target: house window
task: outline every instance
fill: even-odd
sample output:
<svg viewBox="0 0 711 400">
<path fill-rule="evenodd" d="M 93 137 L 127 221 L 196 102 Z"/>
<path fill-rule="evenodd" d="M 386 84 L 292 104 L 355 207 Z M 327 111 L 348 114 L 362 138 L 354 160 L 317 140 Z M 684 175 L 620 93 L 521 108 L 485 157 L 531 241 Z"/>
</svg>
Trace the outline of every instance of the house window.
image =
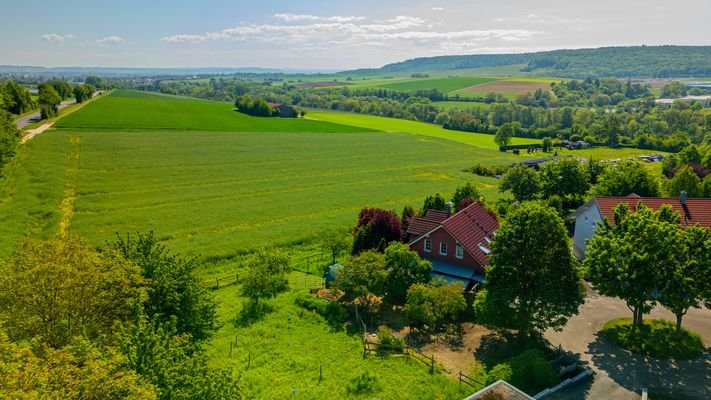
<svg viewBox="0 0 711 400">
<path fill-rule="evenodd" d="M 424 242 L 424 251 L 429 252 L 431 252 L 431 240 L 429 239 L 425 239 Z"/>
<path fill-rule="evenodd" d="M 447 255 L 447 243 L 445 242 L 440 242 L 440 255 Z"/>
<path fill-rule="evenodd" d="M 464 255 L 463 246 L 459 244 L 456 245 L 455 254 L 456 258 L 461 259 L 462 259 Z"/>
</svg>

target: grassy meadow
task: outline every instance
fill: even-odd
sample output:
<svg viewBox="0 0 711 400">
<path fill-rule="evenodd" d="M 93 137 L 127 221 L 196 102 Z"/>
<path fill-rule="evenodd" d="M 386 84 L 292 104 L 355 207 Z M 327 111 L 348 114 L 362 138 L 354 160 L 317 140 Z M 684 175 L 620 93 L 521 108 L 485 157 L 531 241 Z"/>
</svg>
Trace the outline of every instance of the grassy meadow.
<svg viewBox="0 0 711 400">
<path fill-rule="evenodd" d="M 476 147 L 481 149 L 498 150 L 498 146 L 494 142 L 494 135 L 489 134 L 458 131 L 445 129 L 438 125 L 420 122 L 352 113 L 324 111 L 314 111 L 307 112 L 307 117 L 321 121 L 358 126 L 369 129 L 390 132 L 406 132 L 411 134 L 443 139 Z M 540 143 L 540 139 L 518 138 L 513 138 L 512 144 L 527 144 Z"/>
<path fill-rule="evenodd" d="M 245 391 L 245 398 L 266 399 L 297 398 L 320 399 L 363 398 L 363 396 L 348 394 L 346 388 L 349 383 L 366 371 L 376 377 L 375 390 L 365 398 L 397 399 L 461 399 L 475 390 L 459 391 L 458 383 L 440 373 L 429 374 L 429 367 L 414 359 L 393 356 L 385 358 L 374 356 L 363 358 L 363 348 L 360 334 L 340 326 L 333 326 L 316 313 L 297 306 L 294 302 L 300 291 L 294 290 L 284 293 L 269 301 L 273 311 L 258 321 L 251 323 L 244 323 L 238 318 L 245 299 L 238 295 L 239 287 L 230 286 L 215 292 L 220 305 L 218 311 L 223 325 L 206 350 L 216 366 L 232 367 Z M 298 273 L 292 273 L 292 287 L 298 287 L 305 275 Z M 234 346 L 230 355 L 230 342 Z M 323 379 L 319 379 L 321 366 Z"/>
<path fill-rule="evenodd" d="M 433 125 L 371 117 L 367 121 L 380 121 L 386 129 L 393 123 L 402 122 L 401 130 L 420 134 L 372 132 L 378 128 L 366 123 L 353 127 L 346 121 L 332 123 L 310 120 L 286 120 L 250 118 L 265 124 L 284 123 L 286 132 L 203 131 L 178 131 L 179 121 L 174 129 L 110 130 L 99 120 L 97 129 L 88 128 L 92 120 L 85 115 L 102 115 L 114 125 L 120 120 L 111 114 L 129 115 L 111 108 L 115 96 L 120 102 L 129 103 L 130 94 L 117 92 L 92 103 L 61 121 L 65 128 L 50 130 L 36 137 L 21 149 L 0 191 L 0 254 L 8 255 L 18 237 L 30 235 L 48 236 L 62 230 L 86 237 L 99 246 L 116 233 L 154 230 L 173 250 L 209 261 L 220 262 L 238 257 L 267 242 L 289 247 L 311 241 L 320 232 L 333 226 L 348 231 L 361 207 L 373 206 L 399 210 L 405 205 L 419 206 L 426 195 L 438 192 L 450 194 L 468 179 L 492 200 L 499 196 L 495 179 L 479 177 L 462 171 L 475 163 L 490 165 L 509 163 L 516 159 L 513 155 L 474 146 L 477 140 L 494 148 L 492 136 L 444 131 L 439 138 L 433 133 L 423 134 L 410 126 L 442 129 Z M 174 109 L 221 107 L 227 115 L 241 117 L 223 104 L 164 96 L 140 96 L 141 103 L 156 118 L 170 122 Z M 471 147 L 443 138 L 449 134 L 471 138 Z M 298 132 L 296 127 L 307 121 L 315 132 Z M 333 127 L 351 132 L 326 133 Z M 68 128 L 75 124 L 86 128 Z"/>
<path fill-rule="evenodd" d="M 201 131 L 260 132 L 361 132 L 365 129 L 328 123 L 316 122 L 304 119 L 258 118 L 235 112 L 232 104 L 221 102 L 145 92 L 119 90 L 98 102 L 87 105 L 81 112 L 69 115 L 58 122 L 54 127 L 59 128 L 99 130 L 120 130 Z"/>
<path fill-rule="evenodd" d="M 404 80 L 387 84 L 381 84 L 380 87 L 402 91 L 410 91 L 434 89 L 447 93 L 460 89 L 489 82 L 496 81 L 498 78 L 472 77 L 448 77 L 446 78 L 420 78 Z"/>
</svg>

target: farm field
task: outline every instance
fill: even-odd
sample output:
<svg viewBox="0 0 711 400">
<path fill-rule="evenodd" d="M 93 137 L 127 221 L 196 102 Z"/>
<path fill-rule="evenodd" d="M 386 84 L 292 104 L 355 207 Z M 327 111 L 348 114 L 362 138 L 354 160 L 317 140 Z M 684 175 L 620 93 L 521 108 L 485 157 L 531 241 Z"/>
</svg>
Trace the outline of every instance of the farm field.
<svg viewBox="0 0 711 400">
<path fill-rule="evenodd" d="M 459 95 L 462 97 L 482 97 L 492 92 L 500 93 L 509 98 L 514 98 L 518 95 L 536 91 L 537 89 L 550 90 L 550 83 L 558 80 L 543 78 L 515 78 L 482 83 L 451 92 L 452 95 Z"/>
<path fill-rule="evenodd" d="M 479 108 L 486 108 L 491 105 L 484 102 L 462 101 L 436 101 L 432 104 L 443 109 L 444 110 L 448 111 L 453 109 L 464 110 Z"/>
<path fill-rule="evenodd" d="M 202 260 L 220 262 L 242 255 L 267 242 L 288 246 L 313 240 L 315 234 L 334 226 L 348 231 L 361 207 L 371 206 L 400 210 L 404 205 L 419 206 L 426 195 L 438 192 L 450 194 L 468 179 L 492 201 L 499 196 L 494 179 L 478 177 L 462 171 L 475 163 L 494 165 L 512 162 L 516 156 L 478 147 L 468 146 L 426 134 L 367 132 L 315 133 L 293 132 L 239 132 L 156 130 L 122 131 L 64 128 L 45 132 L 23 146 L 0 191 L 0 254 L 8 255 L 18 237 L 29 235 L 50 236 L 62 229 L 88 238 L 98 246 L 118 232 L 153 231 L 172 248 L 188 256 L 199 256 Z M 71 115 L 88 124 L 89 120 L 83 113 L 111 112 L 100 103 L 112 100 L 113 94 L 96 101 Z M 192 101 L 165 96 L 154 96 L 145 106 L 173 112 L 175 106 L 155 104 Z M 311 126 L 343 126 L 314 121 L 280 120 L 285 123 L 309 122 Z M 346 127 L 351 131 L 376 130 L 366 123 L 364 127 Z M 381 123 L 408 122 L 376 118 L 368 120 Z M 491 136 L 462 133 L 470 137 L 491 140 Z M 415 128 L 436 128 L 427 124 L 417 124 Z M 171 119 L 152 111 L 158 118 Z M 119 93 L 118 99 L 129 101 Z"/>
<path fill-rule="evenodd" d="M 179 130 L 262 132 L 357 132 L 364 129 L 328 123 L 318 122 L 303 119 L 257 118 L 233 111 L 232 104 L 221 102 L 152 93 L 120 90 L 97 102 L 87 105 L 81 112 L 70 115 L 58 122 L 54 127 L 61 128 L 99 130 Z"/>
<path fill-rule="evenodd" d="M 445 129 L 438 125 L 414 121 L 352 113 L 313 110 L 308 112 L 307 117 L 321 121 L 358 126 L 374 130 L 379 130 L 389 132 L 406 132 L 417 135 L 428 136 L 434 138 L 446 139 L 451 141 L 491 150 L 498 150 L 498 146 L 494 143 L 494 135 L 450 130 Z M 539 139 L 519 138 L 513 138 L 512 144 L 525 144 L 540 143 Z"/>
<path fill-rule="evenodd" d="M 402 81 L 379 85 L 379 87 L 402 91 L 410 91 L 436 89 L 446 93 L 472 86 L 478 85 L 498 80 L 497 78 L 477 77 L 446 77 L 444 78 L 417 78 L 402 80 Z"/>
</svg>

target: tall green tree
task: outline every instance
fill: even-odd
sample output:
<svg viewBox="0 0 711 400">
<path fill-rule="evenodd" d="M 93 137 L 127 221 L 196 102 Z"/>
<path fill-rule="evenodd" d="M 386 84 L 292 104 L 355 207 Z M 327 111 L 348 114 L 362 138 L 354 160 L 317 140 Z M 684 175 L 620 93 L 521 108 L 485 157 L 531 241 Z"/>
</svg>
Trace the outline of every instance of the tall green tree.
<svg viewBox="0 0 711 400">
<path fill-rule="evenodd" d="M 502 125 L 497 131 L 494 137 L 494 142 L 501 148 L 506 148 L 511 142 L 513 138 L 518 132 L 520 128 L 520 123 L 516 121 L 517 122 L 508 122 Z"/>
<path fill-rule="evenodd" d="M 78 336 L 93 338 L 110 333 L 115 323 L 130 320 L 134 302 L 145 298 L 144 280 L 138 268 L 114 253 L 98 253 L 86 242 L 76 237 L 69 236 L 44 241 L 28 239 L 20 244 L 0 278 L 0 313 L 5 315 L 6 328 L 13 339 L 29 339 L 37 337 L 54 348 L 62 347 Z"/>
<path fill-rule="evenodd" d="M 0 109 L 0 176 L 2 171 L 2 167 L 14 156 L 17 147 L 20 141 L 21 133 L 12 119 L 9 112 Z"/>
<path fill-rule="evenodd" d="M 529 336 L 549 328 L 561 329 L 584 301 L 585 292 L 579 270 L 572 259 L 567 232 L 562 219 L 558 216 L 555 210 L 540 203 L 530 202 L 512 208 L 498 231 L 495 239 L 492 243 L 492 252 L 486 278 L 486 288 L 477 295 L 475 309 L 481 321 L 491 327 L 517 330 L 520 336 Z"/>
<path fill-rule="evenodd" d="M 350 248 L 350 244 L 343 232 L 334 229 L 324 232 L 319 235 L 321 247 L 324 252 L 328 252 L 332 258 L 332 264 L 336 264 L 336 259 L 338 255 Z"/>
<path fill-rule="evenodd" d="M 432 265 L 429 261 L 420 259 L 418 253 L 411 250 L 406 244 L 400 243 L 391 243 L 385 250 L 385 266 L 388 271 L 387 292 L 389 297 L 396 302 L 403 302 L 405 301 L 408 288 L 414 284 L 429 282 L 432 269 Z"/>
<path fill-rule="evenodd" d="M 641 326 L 644 314 L 649 312 L 657 302 L 658 293 L 664 287 L 664 271 L 674 265 L 679 247 L 678 223 L 668 221 L 669 212 L 665 211 L 654 212 L 639 202 L 636 212 L 630 212 L 630 208 L 623 204 L 615 208 L 615 225 L 606 220 L 596 230 L 592 239 L 588 242 L 586 256 L 583 264 L 589 278 L 597 291 L 601 294 L 622 299 L 633 314 L 633 334 Z"/>
<path fill-rule="evenodd" d="M 196 259 L 184 259 L 170 252 L 164 245 L 160 244 L 153 231 L 146 234 L 139 233 L 135 235 L 128 234 L 124 237 L 117 235 L 115 241 L 109 245 L 127 260 L 141 268 L 142 274 L 148 281 L 148 297 L 144 304 L 145 311 L 150 318 L 166 323 L 172 318 L 176 318 L 176 328 L 179 333 L 189 333 L 194 339 L 203 340 L 209 338 L 217 328 L 216 302 L 197 276 L 195 272 L 199 265 Z"/>
<path fill-rule="evenodd" d="M 547 162 L 541 169 L 540 175 L 542 190 L 545 197 L 549 197 L 553 195 L 558 195 L 566 199 L 577 198 L 585 194 L 589 187 L 589 176 L 584 166 L 576 158 L 567 158 L 557 161 Z"/>
<path fill-rule="evenodd" d="M 385 296 L 389 276 L 389 272 L 386 266 L 384 254 L 374 251 L 365 251 L 354 257 L 350 261 L 345 263 L 343 267 L 338 270 L 336 280 L 336 286 L 345 292 L 347 296 L 351 299 L 371 293 L 377 296 Z"/>
<path fill-rule="evenodd" d="M 661 193 L 659 181 L 653 173 L 642 164 L 638 162 L 629 160 L 625 160 L 613 167 L 609 167 L 599 176 L 599 182 L 595 185 L 594 190 L 597 195 L 606 196 L 626 196 L 634 193 L 643 197 L 659 197 Z"/>
<path fill-rule="evenodd" d="M 447 211 L 447 203 L 443 196 L 438 193 L 433 196 L 428 196 L 426 197 L 421 210 L 421 216 L 426 215 L 427 210 L 433 209 L 431 210 Z"/>
<path fill-rule="evenodd" d="M 13 81 L 10 81 L 5 84 L 4 90 L 6 94 L 6 110 L 14 114 L 19 115 L 31 110 L 35 105 L 28 90 Z"/>
<path fill-rule="evenodd" d="M 703 193 L 703 189 L 700 178 L 696 174 L 693 169 L 685 165 L 678 170 L 674 176 L 666 182 L 666 191 L 668 196 L 673 197 L 678 197 L 682 191 L 686 191 L 688 197 L 702 197 Z"/>
<path fill-rule="evenodd" d="M 459 211 L 458 206 L 462 200 L 468 199 L 477 200 L 482 196 L 477 189 L 470 183 L 472 182 L 468 182 L 461 186 L 457 187 L 453 196 L 451 200 L 452 204 L 457 208 L 455 211 Z"/>
<path fill-rule="evenodd" d="M 259 298 L 270 298 L 287 289 L 288 287 L 287 273 L 291 271 L 290 258 L 284 252 L 274 247 L 269 246 L 260 248 L 256 251 L 249 262 L 246 274 L 242 282 L 242 286 L 241 291 L 243 295 L 253 300 L 255 306 L 259 304 Z"/>
<path fill-rule="evenodd" d="M 42 119 L 47 119 L 56 116 L 58 111 L 58 107 L 60 104 L 62 99 L 56 91 L 51 85 L 45 84 L 41 84 L 37 87 L 39 91 L 38 102 L 40 106 L 41 116 Z"/>
<path fill-rule="evenodd" d="M 442 282 L 435 282 L 433 283 L 421 283 L 413 284 L 407 291 L 407 301 L 405 307 L 410 326 L 414 326 L 420 328 L 426 327 L 430 329 L 441 323 L 452 322 L 456 320 L 461 313 L 465 310 L 467 305 L 463 294 L 464 286 L 459 282 L 452 285 Z"/>
<path fill-rule="evenodd" d="M 531 168 L 522 165 L 518 165 L 509 169 L 502 178 L 499 185 L 499 192 L 511 191 L 515 200 L 519 201 L 532 200 L 538 196 L 541 190 L 539 177 L 537 172 Z"/>
<path fill-rule="evenodd" d="M 659 299 L 660 304 L 676 315 L 676 334 L 679 335 L 681 331 L 682 320 L 690 308 L 699 308 L 704 298 L 705 292 L 709 286 L 708 280 L 711 275 L 711 234 L 708 229 L 696 225 L 683 230 L 679 227 L 677 231 L 678 238 L 668 238 L 666 239 L 678 243 L 673 263 L 668 265 L 663 271 L 663 285 Z"/>
</svg>

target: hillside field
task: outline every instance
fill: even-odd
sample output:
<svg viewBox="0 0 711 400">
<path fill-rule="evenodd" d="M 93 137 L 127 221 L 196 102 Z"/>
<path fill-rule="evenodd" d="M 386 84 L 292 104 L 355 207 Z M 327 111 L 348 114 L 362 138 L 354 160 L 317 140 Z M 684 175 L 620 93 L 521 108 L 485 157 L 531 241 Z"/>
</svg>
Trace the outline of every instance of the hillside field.
<svg viewBox="0 0 711 400">
<path fill-rule="evenodd" d="M 80 113 L 75 113 L 64 118 L 55 125 L 56 128 L 63 128 L 97 130 L 162 130 L 189 131 L 193 130 L 208 131 L 273 132 L 363 132 L 362 128 L 312 121 L 303 119 L 259 118 L 236 112 L 232 104 L 220 102 L 145 92 L 119 90 L 98 102 L 90 104 Z"/>
<path fill-rule="evenodd" d="M 444 139 L 476 147 L 481 149 L 498 150 L 498 146 L 494 142 L 494 134 L 476 133 L 444 129 L 438 125 L 414 121 L 352 113 L 341 112 L 321 111 L 314 110 L 307 113 L 307 117 L 322 121 L 340 124 L 347 124 L 375 130 L 390 132 L 406 132 L 412 134 Z M 541 143 L 540 139 L 520 138 L 513 138 L 512 144 L 526 144 Z"/>
<path fill-rule="evenodd" d="M 282 122 L 288 132 L 177 131 L 185 122 L 164 131 L 153 128 L 128 131 L 87 128 L 93 120 L 84 114 L 94 115 L 100 127 L 118 123 L 118 115 L 129 115 L 110 108 L 114 96 L 127 103 L 130 98 L 119 92 L 98 100 L 68 117 L 61 125 L 66 127 L 82 120 L 83 129 L 69 128 L 50 130 L 35 138 L 22 148 L 0 191 L 0 254 L 7 255 L 18 237 L 27 235 L 48 236 L 62 229 L 86 237 L 99 246 L 119 233 L 154 230 L 170 247 L 186 255 L 219 262 L 242 255 L 268 242 L 286 246 L 310 241 L 321 231 L 334 227 L 347 231 L 352 226 L 360 209 L 367 205 L 399 210 L 405 205 L 420 206 L 425 196 L 438 192 L 451 194 L 456 187 L 470 179 L 491 201 L 499 196 L 494 179 L 477 177 L 462 170 L 476 163 L 490 165 L 508 163 L 516 159 L 513 155 L 459 143 L 419 132 L 422 127 L 442 129 L 428 124 L 409 125 L 406 121 L 372 118 L 365 121 L 385 123 L 402 122 L 401 131 L 414 127 L 418 136 L 408 133 L 356 132 L 379 129 L 366 123 L 361 128 L 310 120 L 286 120 L 258 119 L 247 127 L 260 128 L 259 123 Z M 200 107 L 221 107 L 225 104 L 162 96 L 141 97 L 154 117 L 170 122 L 175 109 L 195 104 Z M 335 127 L 352 132 L 295 132 L 302 122 L 319 131 Z M 475 134 L 451 132 L 471 138 L 480 138 Z M 492 141 L 492 136 L 482 134 L 482 143 Z M 223 107 L 224 112 L 233 117 L 230 107 Z"/>
</svg>

